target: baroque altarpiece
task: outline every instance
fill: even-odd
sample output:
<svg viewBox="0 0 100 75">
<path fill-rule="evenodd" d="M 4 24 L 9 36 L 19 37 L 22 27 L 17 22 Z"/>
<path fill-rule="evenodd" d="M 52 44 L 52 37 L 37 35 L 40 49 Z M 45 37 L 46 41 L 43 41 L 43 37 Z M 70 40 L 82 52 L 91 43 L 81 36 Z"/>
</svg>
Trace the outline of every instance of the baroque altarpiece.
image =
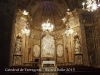
<svg viewBox="0 0 100 75">
<path fill-rule="evenodd" d="M 56 65 L 88 65 L 88 56 L 87 49 L 84 49 L 86 45 L 86 41 L 84 32 L 84 28 L 79 20 L 80 18 L 76 10 L 73 11 L 69 13 L 70 12 L 67 12 L 65 17 L 69 19 L 68 20 L 70 27 L 75 31 L 73 32 L 75 33 L 67 35 L 63 33 L 67 30 L 66 27 L 67 20 L 64 22 L 63 23 L 65 27 L 61 28 L 62 29 L 55 30 L 51 32 L 47 31 L 45 32 L 40 29 L 40 30 L 36 28 L 32 22 L 30 15 L 23 15 L 23 12 L 19 9 L 16 13 L 16 19 L 13 29 L 13 35 L 12 42 L 13 42 L 11 50 L 12 51 L 11 56 L 12 61 L 10 61 L 10 65 L 16 66 L 25 65 L 30 66 L 30 63 L 35 61 L 37 58 L 38 62 L 37 62 L 40 67 L 42 63 L 42 62 L 47 60 L 51 61 L 55 61 Z M 22 29 L 25 28 L 30 29 L 30 33 L 29 35 L 25 34 L 22 33 Z M 86 60 L 86 62 L 82 62 L 85 60 Z M 84 42 L 83 40 L 84 38 Z"/>
</svg>

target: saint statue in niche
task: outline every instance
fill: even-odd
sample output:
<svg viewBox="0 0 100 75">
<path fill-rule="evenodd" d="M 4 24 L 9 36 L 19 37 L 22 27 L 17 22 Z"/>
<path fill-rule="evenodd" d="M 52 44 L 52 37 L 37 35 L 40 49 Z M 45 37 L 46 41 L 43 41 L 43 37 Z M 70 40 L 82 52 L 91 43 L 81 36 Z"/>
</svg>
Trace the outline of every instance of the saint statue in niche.
<svg viewBox="0 0 100 75">
<path fill-rule="evenodd" d="M 21 37 L 17 36 L 15 44 L 15 54 L 21 54 L 21 48 L 22 44 Z"/>
<path fill-rule="evenodd" d="M 81 51 L 81 47 L 79 39 L 79 36 L 74 36 L 76 37 L 75 40 L 75 53 L 80 53 Z"/>
<path fill-rule="evenodd" d="M 53 35 L 52 37 L 48 32 L 44 38 L 43 36 L 42 43 L 42 52 L 41 57 L 53 57 L 54 56 L 55 48 L 55 43 Z"/>
</svg>

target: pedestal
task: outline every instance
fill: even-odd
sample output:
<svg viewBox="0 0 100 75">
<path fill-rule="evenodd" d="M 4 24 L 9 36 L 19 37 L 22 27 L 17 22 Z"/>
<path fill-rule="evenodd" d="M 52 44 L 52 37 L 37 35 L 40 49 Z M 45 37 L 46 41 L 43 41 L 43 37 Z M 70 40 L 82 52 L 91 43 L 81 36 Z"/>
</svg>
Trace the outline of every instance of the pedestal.
<svg viewBox="0 0 100 75">
<path fill-rule="evenodd" d="M 13 55 L 13 66 L 21 66 L 22 64 L 22 55 Z"/>
<path fill-rule="evenodd" d="M 83 65 L 83 54 L 74 54 L 74 57 L 75 65 Z"/>
</svg>

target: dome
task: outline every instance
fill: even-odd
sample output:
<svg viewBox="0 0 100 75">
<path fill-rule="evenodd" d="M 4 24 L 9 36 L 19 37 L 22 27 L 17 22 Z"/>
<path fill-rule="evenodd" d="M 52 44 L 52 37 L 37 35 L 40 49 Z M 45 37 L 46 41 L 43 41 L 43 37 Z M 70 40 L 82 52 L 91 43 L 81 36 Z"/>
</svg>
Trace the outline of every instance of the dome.
<svg viewBox="0 0 100 75">
<path fill-rule="evenodd" d="M 32 19 L 32 23 L 31 27 L 38 30 L 41 30 L 41 25 L 46 22 L 47 22 L 48 18 L 49 19 L 49 23 L 53 24 L 54 26 L 54 30 L 58 30 L 65 27 L 65 25 L 63 23 L 62 18 L 65 16 L 66 12 L 67 9 L 64 7 L 68 7 L 65 1 L 64 3 L 63 0 L 30 0 L 26 1 L 22 0 L 24 1 L 19 3 L 24 3 L 26 2 L 27 5 L 26 6 L 27 10 L 29 13 Z M 20 5 L 20 7 L 22 7 L 21 4 Z M 24 5 L 23 8 L 25 7 Z"/>
</svg>

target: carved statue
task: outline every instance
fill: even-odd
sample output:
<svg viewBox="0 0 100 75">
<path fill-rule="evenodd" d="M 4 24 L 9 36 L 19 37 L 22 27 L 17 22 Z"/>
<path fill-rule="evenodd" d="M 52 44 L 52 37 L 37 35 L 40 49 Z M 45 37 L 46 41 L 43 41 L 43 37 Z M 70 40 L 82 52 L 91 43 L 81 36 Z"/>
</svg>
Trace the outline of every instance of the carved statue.
<svg viewBox="0 0 100 75">
<path fill-rule="evenodd" d="M 15 54 L 21 54 L 21 47 L 22 45 L 21 38 L 17 38 L 15 44 Z"/>
</svg>

